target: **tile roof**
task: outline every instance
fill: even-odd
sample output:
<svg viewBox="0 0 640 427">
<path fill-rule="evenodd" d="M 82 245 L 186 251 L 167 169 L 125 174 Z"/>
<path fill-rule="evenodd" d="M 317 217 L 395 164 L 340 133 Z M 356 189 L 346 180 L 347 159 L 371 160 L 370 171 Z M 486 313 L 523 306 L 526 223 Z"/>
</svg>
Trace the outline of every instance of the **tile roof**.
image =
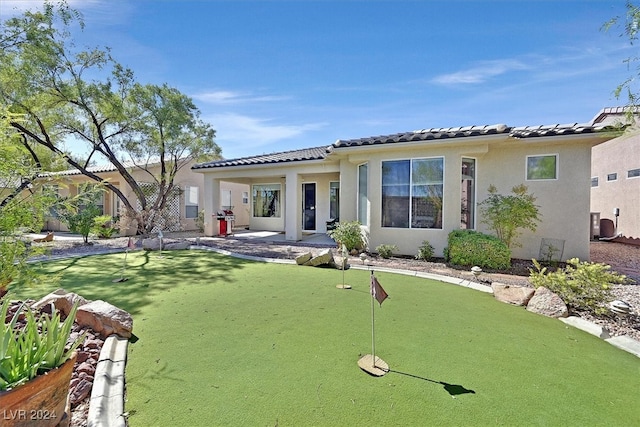
<svg viewBox="0 0 640 427">
<path fill-rule="evenodd" d="M 516 138 L 541 137 L 578 134 L 594 133 L 602 130 L 606 128 L 606 126 L 595 126 L 588 124 L 572 123 L 574 124 L 559 124 L 539 126 L 525 126 L 512 128 L 509 135 Z"/>
<path fill-rule="evenodd" d="M 332 152 L 337 152 L 342 148 L 357 147 L 386 144 L 419 142 L 493 135 L 502 135 L 518 139 L 526 138 L 593 133 L 604 129 L 608 126 L 574 123 L 563 125 L 559 124 L 539 126 L 510 127 L 504 124 L 491 125 L 424 129 L 403 133 L 346 140 L 338 140 L 330 146 L 325 146 L 230 159 L 218 160 L 194 165 L 191 169 L 201 169 L 225 167 L 271 164 L 324 159 Z"/>
<path fill-rule="evenodd" d="M 504 124 L 481 126 L 474 126 L 424 129 L 411 132 L 347 140 L 339 140 L 332 144 L 334 148 L 350 147 L 393 143 L 412 142 L 418 142 L 434 140 L 504 134 L 514 138 L 542 137 L 563 135 L 592 133 L 602 130 L 607 126 L 596 126 L 589 124 L 574 123 L 561 125 L 560 124 L 536 126 L 510 127 Z"/>
<path fill-rule="evenodd" d="M 280 152 L 232 159 L 225 159 L 202 163 L 194 165 L 191 169 L 200 169 L 224 167 L 283 163 L 299 161 L 324 160 L 331 151 L 331 147 L 327 146 L 316 147 L 294 150 L 284 152 Z"/>
<path fill-rule="evenodd" d="M 82 175 L 82 172 L 78 169 L 71 169 L 67 170 L 52 172 L 43 172 L 39 175 L 40 177 L 61 176 Z M 103 164 L 105 165 L 91 166 L 86 168 L 88 172 L 95 173 L 111 172 L 117 170 L 115 166 L 111 164 Z M 133 165 L 125 164 L 127 168 L 131 167 Z"/>
<path fill-rule="evenodd" d="M 416 142 L 443 139 L 496 134 L 507 133 L 510 128 L 503 124 L 496 125 L 456 127 L 423 129 L 411 132 L 400 133 L 382 136 L 377 136 L 347 140 L 338 140 L 332 146 L 336 148 L 393 143 Z"/>
</svg>

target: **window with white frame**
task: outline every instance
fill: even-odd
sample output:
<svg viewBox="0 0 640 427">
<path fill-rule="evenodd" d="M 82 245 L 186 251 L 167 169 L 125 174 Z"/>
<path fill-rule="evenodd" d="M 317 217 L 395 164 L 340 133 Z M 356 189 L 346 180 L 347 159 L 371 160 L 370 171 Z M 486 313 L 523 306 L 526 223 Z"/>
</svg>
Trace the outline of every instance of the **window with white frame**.
<svg viewBox="0 0 640 427">
<path fill-rule="evenodd" d="M 242 192 L 242 204 L 249 204 L 249 192 Z"/>
<path fill-rule="evenodd" d="M 591 180 L 591 187 L 598 187 L 599 185 L 599 181 L 598 177 L 592 177 Z"/>
<path fill-rule="evenodd" d="M 330 182 L 329 214 L 329 218 L 334 219 L 339 219 L 339 206 L 340 186 L 340 182 Z"/>
<path fill-rule="evenodd" d="M 198 217 L 199 205 L 198 207 L 199 192 L 199 188 L 196 186 L 185 186 L 185 218 L 189 219 L 193 219 Z"/>
<path fill-rule="evenodd" d="M 253 217 L 281 217 L 281 184 L 257 184 L 252 186 L 253 206 Z"/>
<path fill-rule="evenodd" d="M 558 154 L 551 154 L 549 155 L 537 155 L 527 156 L 526 161 L 526 180 L 553 180 L 557 179 L 558 173 Z"/>
<path fill-rule="evenodd" d="M 382 213 L 381 217 L 382 227 L 406 228 L 425 228 L 438 229 L 442 228 L 443 188 L 444 166 L 444 157 L 434 158 L 386 161 L 382 161 Z"/>
<path fill-rule="evenodd" d="M 616 181 L 617 179 L 617 173 L 609 173 L 611 174 L 607 174 L 607 181 Z"/>
<path fill-rule="evenodd" d="M 357 218 L 360 224 L 367 226 L 368 224 L 368 165 L 369 164 L 365 163 L 358 166 L 357 210 Z"/>
<path fill-rule="evenodd" d="M 634 169 L 628 170 L 627 174 L 627 178 L 631 178 L 640 177 L 640 168 L 636 169 Z"/>
</svg>

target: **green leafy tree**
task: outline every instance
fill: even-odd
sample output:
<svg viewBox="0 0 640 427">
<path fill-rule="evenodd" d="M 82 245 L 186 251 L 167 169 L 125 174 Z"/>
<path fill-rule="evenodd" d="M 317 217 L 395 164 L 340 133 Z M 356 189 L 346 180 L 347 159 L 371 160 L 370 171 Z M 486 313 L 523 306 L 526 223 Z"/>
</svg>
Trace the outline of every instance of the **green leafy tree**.
<svg viewBox="0 0 640 427">
<path fill-rule="evenodd" d="M 487 225 L 489 229 L 495 232 L 497 237 L 506 244 L 509 249 L 515 246 L 522 246 L 517 243 L 517 238 L 522 234 L 521 230 L 526 229 L 531 231 L 535 231 L 540 220 L 540 215 L 538 207 L 535 203 L 536 198 L 532 194 L 528 193 L 528 188 L 523 184 L 512 187 L 512 195 L 503 195 L 498 193 L 496 187 L 491 185 L 488 190 L 489 196 L 479 204 L 480 211 L 482 219 L 481 222 Z"/>
<path fill-rule="evenodd" d="M 602 31 L 618 30 L 620 37 L 625 37 L 631 45 L 637 44 L 640 28 L 640 7 L 635 5 L 632 1 L 627 1 L 625 7 L 625 13 L 621 16 L 616 16 L 607 21 L 602 27 Z M 638 85 L 638 78 L 640 75 L 638 64 L 640 60 L 640 56 L 635 55 L 629 57 L 624 60 L 628 71 L 632 74 L 615 88 L 614 94 L 617 99 L 623 96 L 627 98 L 628 105 L 632 107 L 637 107 L 640 100 L 640 88 Z M 636 108 L 628 110 L 628 119 L 633 119 Z"/>
<path fill-rule="evenodd" d="M 40 230 L 42 226 L 44 215 L 53 199 L 46 191 L 35 189 L 25 183 L 37 174 L 37 169 L 29 162 L 30 156 L 27 150 L 19 144 L 15 144 L 16 135 L 8 131 L 10 127 L 9 120 L 18 120 L 5 108 L 0 108 L 0 298 L 5 293 L 9 285 L 15 283 L 28 283 L 38 279 L 37 275 L 29 268 L 28 257 L 37 253 L 37 249 L 31 248 L 28 240 L 23 236 L 26 231 Z"/>
<path fill-rule="evenodd" d="M 88 244 L 88 238 L 90 234 L 95 228 L 95 220 L 103 214 L 97 203 L 103 192 L 101 187 L 86 184 L 80 187 L 78 196 L 64 200 L 59 205 L 57 209 L 61 219 L 66 223 L 71 232 L 82 235 L 85 244 Z"/>
<path fill-rule="evenodd" d="M 73 31 L 85 28 L 80 14 L 62 2 L 55 5 L 46 1 L 41 11 L 29 11 L 20 16 L 5 21 L 0 29 L 0 104 L 6 105 L 11 113 L 21 118 L 9 120 L 10 130 L 22 137 L 17 141 L 25 147 L 38 147 L 53 153 L 53 159 L 63 158 L 68 166 L 97 182 L 102 180 L 88 166 L 98 163 L 110 163 L 134 192 L 132 196 L 125 195 L 119 187 L 109 182 L 103 184 L 121 200 L 125 216 L 137 221 L 138 233 L 147 233 L 164 216 L 168 201 L 175 193 L 174 179 L 178 171 L 195 160 L 219 158 L 221 148 L 214 142 L 215 131 L 200 118 L 200 113 L 190 98 L 167 85 L 144 85 L 135 80 L 133 72 L 115 61 L 107 49 L 77 49 L 71 35 Z M 80 157 L 69 156 L 64 147 L 68 140 L 83 143 L 87 151 Z M 133 171 L 142 171 L 148 176 L 144 181 L 154 183 L 154 192 L 147 192 L 133 176 Z M 37 151 L 32 149 L 32 154 L 40 164 Z M 152 171 L 151 164 L 160 166 Z"/>
</svg>

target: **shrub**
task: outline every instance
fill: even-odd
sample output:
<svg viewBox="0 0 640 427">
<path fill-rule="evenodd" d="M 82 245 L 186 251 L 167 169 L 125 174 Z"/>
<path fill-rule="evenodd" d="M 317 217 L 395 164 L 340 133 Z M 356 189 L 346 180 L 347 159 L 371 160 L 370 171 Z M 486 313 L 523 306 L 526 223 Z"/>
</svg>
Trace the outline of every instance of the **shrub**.
<svg viewBox="0 0 640 427">
<path fill-rule="evenodd" d="M 611 298 L 610 291 L 612 285 L 625 283 L 627 280 L 626 276 L 610 271 L 611 266 L 601 263 L 581 262 L 576 257 L 567 261 L 566 267 L 552 272 L 548 271 L 546 267 L 542 267 L 538 260 L 533 260 L 536 270 L 530 269 L 530 281 L 536 288 L 543 286 L 560 296 L 570 309 L 587 311 L 596 314 L 603 314 L 607 312 L 606 304 Z"/>
<path fill-rule="evenodd" d="M 425 240 L 418 249 L 418 252 L 415 258 L 418 259 L 426 261 L 430 260 L 433 257 L 434 253 L 434 249 L 432 245 L 427 241 Z"/>
<path fill-rule="evenodd" d="M 515 241 L 521 234 L 520 229 L 527 229 L 531 231 L 535 231 L 540 220 L 540 215 L 538 207 L 535 203 L 536 198 L 528 192 L 526 185 L 519 185 L 512 188 L 512 195 L 505 196 L 497 193 L 496 187 L 492 185 L 488 188 L 489 197 L 479 204 L 480 212 L 483 219 L 481 222 L 487 225 L 489 229 L 495 231 L 498 238 L 504 242 L 508 248 L 515 246 L 522 246 Z"/>
<path fill-rule="evenodd" d="M 448 234 L 448 246 L 445 251 L 446 260 L 453 265 L 466 266 L 478 266 L 483 268 L 500 269 L 505 269 L 510 267 L 511 252 L 505 243 L 499 239 L 495 237 L 471 230 L 454 230 Z"/>
<path fill-rule="evenodd" d="M 376 247 L 376 251 L 382 258 L 387 259 L 391 257 L 393 253 L 393 252 L 398 250 L 398 247 L 395 245 L 386 244 L 382 244 Z"/>
<path fill-rule="evenodd" d="M 326 231 L 328 235 L 337 242 L 339 247 L 345 245 L 349 251 L 355 250 L 362 250 L 364 247 L 364 242 L 360 228 L 361 224 L 357 221 L 353 221 L 349 222 L 339 222 L 333 230 Z"/>
<path fill-rule="evenodd" d="M 94 218 L 93 233 L 96 234 L 98 238 L 110 238 L 119 231 L 114 225 L 113 218 L 109 215 L 101 215 Z"/>
<path fill-rule="evenodd" d="M 195 224 L 200 233 L 203 233 L 205 229 L 204 212 L 205 214 L 204 210 L 200 210 L 197 217 L 195 221 Z"/>
</svg>

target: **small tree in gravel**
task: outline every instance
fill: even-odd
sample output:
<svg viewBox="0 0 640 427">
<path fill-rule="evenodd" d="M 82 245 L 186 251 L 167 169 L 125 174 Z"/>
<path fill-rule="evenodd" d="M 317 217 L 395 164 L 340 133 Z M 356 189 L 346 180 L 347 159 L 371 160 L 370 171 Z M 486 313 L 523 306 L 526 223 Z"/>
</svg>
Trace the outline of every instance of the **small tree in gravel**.
<svg viewBox="0 0 640 427">
<path fill-rule="evenodd" d="M 103 215 L 97 204 L 100 197 L 102 197 L 102 188 L 91 185 L 84 185 L 79 188 L 79 195 L 61 202 L 58 212 L 61 218 L 67 225 L 70 231 L 82 235 L 85 244 L 88 244 L 88 236 L 94 230 L 96 217 Z"/>
<path fill-rule="evenodd" d="M 522 246 L 516 242 L 516 239 L 522 234 L 521 229 L 527 229 L 531 231 L 535 231 L 540 220 L 540 215 L 538 207 L 535 203 L 536 198 L 532 194 L 528 193 L 528 188 L 522 184 L 512 187 L 512 195 L 502 195 L 497 193 L 497 189 L 493 184 L 488 189 L 489 197 L 479 204 L 482 222 L 495 232 L 497 237 L 505 243 L 510 250 L 514 246 Z"/>
</svg>

